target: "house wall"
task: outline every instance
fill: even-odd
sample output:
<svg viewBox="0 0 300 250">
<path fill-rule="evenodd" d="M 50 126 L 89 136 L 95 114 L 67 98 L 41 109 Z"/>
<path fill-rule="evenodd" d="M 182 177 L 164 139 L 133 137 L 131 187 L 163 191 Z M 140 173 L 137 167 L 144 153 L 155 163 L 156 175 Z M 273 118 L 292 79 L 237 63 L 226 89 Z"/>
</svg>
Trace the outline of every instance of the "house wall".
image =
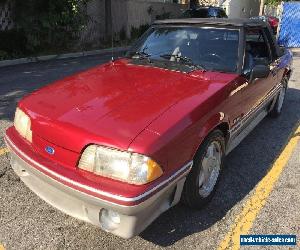
<svg viewBox="0 0 300 250">
<path fill-rule="evenodd" d="M 112 29 L 114 33 L 118 35 L 123 29 L 129 39 L 130 37 L 132 28 L 139 28 L 141 25 L 150 24 L 162 14 L 167 13 L 172 17 L 178 17 L 189 5 L 176 3 L 172 0 L 112 0 Z M 97 47 L 101 40 L 105 39 L 105 0 L 89 0 L 86 8 L 86 12 L 88 17 L 87 26 L 80 33 L 80 39 L 78 46 L 84 45 L 84 44 Z M 0 30 L 8 30 L 12 28 L 14 24 L 12 18 L 13 0 L 8 0 L 4 1 L 0 1 Z M 180 0 L 177 1 L 181 3 Z"/>
<path fill-rule="evenodd" d="M 88 2 L 86 12 L 88 17 L 87 26 L 81 33 L 81 39 L 80 43 L 83 44 L 88 44 L 88 45 L 92 44 L 96 46 L 100 43 L 101 39 L 103 39 L 105 34 L 105 0 L 92 0 Z"/>
<path fill-rule="evenodd" d="M 0 30 L 9 30 L 12 28 L 13 28 L 14 23 L 13 22 L 12 15 L 13 5 L 13 1 L 9 0 L 4 1 L 0 2 Z"/>
<path fill-rule="evenodd" d="M 181 15 L 184 9 L 188 6 L 174 3 L 166 3 L 146 1 L 127 0 L 127 12 L 128 16 L 127 29 L 127 34 L 129 38 L 131 31 L 132 27 L 137 28 L 142 25 L 151 24 L 154 20 L 158 19 L 164 15 L 165 15 L 171 18 L 175 18 Z"/>
<path fill-rule="evenodd" d="M 128 21 L 130 17 L 128 14 L 128 1 L 126 0 L 112 0 L 112 21 L 113 25 L 112 29 L 112 33 L 116 34 L 120 33 L 122 29 L 124 29 L 127 35 L 127 31 Z"/>
<path fill-rule="evenodd" d="M 139 28 L 141 25 L 150 24 L 160 16 L 164 14 L 168 14 L 171 17 L 177 18 L 187 7 L 187 5 L 174 3 L 167 0 L 151 0 L 153 1 L 145 0 L 112 0 L 112 28 L 113 32 L 117 37 L 121 32 L 125 31 L 127 37 L 130 38 L 132 28 Z M 93 0 L 87 3 L 87 12 L 89 19 L 87 27 L 82 33 L 82 40 L 86 43 L 98 45 L 96 44 L 105 37 L 105 0 Z"/>
<path fill-rule="evenodd" d="M 221 5 L 226 9 L 227 15 L 231 18 L 247 18 L 253 16 L 257 16 L 259 15 L 260 5 L 260 0 L 227 0 Z"/>
</svg>

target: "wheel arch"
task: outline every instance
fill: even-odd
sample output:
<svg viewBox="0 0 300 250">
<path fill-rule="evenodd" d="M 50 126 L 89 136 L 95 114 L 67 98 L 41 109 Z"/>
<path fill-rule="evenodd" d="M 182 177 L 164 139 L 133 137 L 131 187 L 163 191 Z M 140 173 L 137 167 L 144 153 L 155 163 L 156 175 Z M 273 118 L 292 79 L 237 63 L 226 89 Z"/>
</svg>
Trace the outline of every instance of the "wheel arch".
<svg viewBox="0 0 300 250">
<path fill-rule="evenodd" d="M 226 147 L 230 137 L 230 127 L 228 119 L 228 117 L 221 112 L 217 115 L 218 119 L 216 122 L 216 116 L 215 116 L 208 120 L 202 128 L 200 134 L 200 139 L 194 148 L 192 157 L 193 159 L 196 153 L 197 153 L 203 142 L 212 132 L 216 130 L 220 130 L 223 134 L 225 139 L 225 147 Z"/>
</svg>

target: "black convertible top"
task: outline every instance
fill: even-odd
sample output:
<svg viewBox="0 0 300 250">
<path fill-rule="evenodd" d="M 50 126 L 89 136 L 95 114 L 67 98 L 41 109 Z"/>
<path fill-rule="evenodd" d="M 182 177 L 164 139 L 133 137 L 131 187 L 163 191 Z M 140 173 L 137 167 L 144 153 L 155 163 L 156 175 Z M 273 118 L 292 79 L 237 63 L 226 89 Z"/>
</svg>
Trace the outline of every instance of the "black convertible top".
<svg viewBox="0 0 300 250">
<path fill-rule="evenodd" d="M 261 20 L 250 19 L 246 18 L 235 19 L 221 18 L 184 18 L 182 19 L 171 19 L 161 20 L 154 22 L 154 25 L 163 25 L 161 24 L 168 25 L 207 25 L 226 26 L 247 27 L 266 27 L 267 25 L 266 23 Z"/>
</svg>

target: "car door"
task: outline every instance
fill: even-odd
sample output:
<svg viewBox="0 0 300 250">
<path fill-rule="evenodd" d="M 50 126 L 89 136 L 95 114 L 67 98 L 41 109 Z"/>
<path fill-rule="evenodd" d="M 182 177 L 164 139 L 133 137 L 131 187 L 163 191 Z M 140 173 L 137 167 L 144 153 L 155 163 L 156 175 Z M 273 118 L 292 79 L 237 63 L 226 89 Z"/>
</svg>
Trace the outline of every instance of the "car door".
<svg viewBox="0 0 300 250">
<path fill-rule="evenodd" d="M 277 76 L 276 67 L 274 67 L 274 60 L 270 45 L 263 28 L 256 28 L 254 29 L 246 29 L 245 36 L 246 41 L 245 54 L 244 71 L 243 75 L 245 82 L 245 87 L 241 90 L 242 106 L 242 115 L 241 120 L 246 121 L 252 120 L 260 109 L 264 106 L 266 99 L 269 93 L 274 87 L 278 81 Z M 254 80 L 250 81 L 250 71 L 257 65 L 265 65 L 271 68 L 268 77 L 264 78 L 252 79 Z"/>
</svg>

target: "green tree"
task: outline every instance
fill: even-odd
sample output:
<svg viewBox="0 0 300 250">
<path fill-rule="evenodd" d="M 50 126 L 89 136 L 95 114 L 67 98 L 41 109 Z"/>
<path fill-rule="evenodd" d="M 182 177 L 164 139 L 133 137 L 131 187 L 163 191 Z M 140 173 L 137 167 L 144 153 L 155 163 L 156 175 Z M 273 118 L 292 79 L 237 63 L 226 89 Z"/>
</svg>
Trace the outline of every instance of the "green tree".
<svg viewBox="0 0 300 250">
<path fill-rule="evenodd" d="M 27 50 L 31 52 L 37 52 L 53 48 L 57 49 L 66 48 L 74 41 L 79 34 L 80 30 L 84 28 L 86 17 L 83 10 L 87 0 L 15 0 L 15 8 L 14 15 L 15 28 L 18 32 L 22 32 L 25 36 L 27 41 L 26 46 Z"/>
<path fill-rule="evenodd" d="M 281 1 L 279 0 L 265 0 L 265 5 L 279 5 Z"/>
<path fill-rule="evenodd" d="M 265 5 L 279 5 L 282 1 L 283 0 L 265 0 Z M 298 0 L 284 0 L 284 2 L 295 1 L 300 1 Z"/>
</svg>

